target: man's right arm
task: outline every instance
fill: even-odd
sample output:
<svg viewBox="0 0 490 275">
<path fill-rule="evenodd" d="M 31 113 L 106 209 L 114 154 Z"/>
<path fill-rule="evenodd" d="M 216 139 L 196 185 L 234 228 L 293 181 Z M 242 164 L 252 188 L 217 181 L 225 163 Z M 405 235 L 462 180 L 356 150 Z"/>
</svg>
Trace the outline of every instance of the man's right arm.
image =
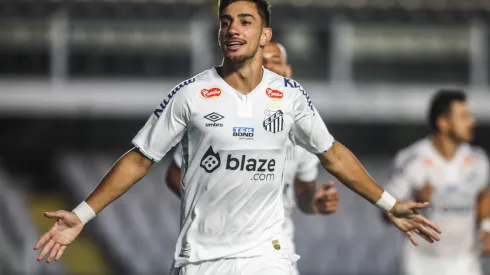
<svg viewBox="0 0 490 275">
<path fill-rule="evenodd" d="M 137 149 L 133 148 L 121 157 L 114 165 L 104 177 L 96 188 L 92 192 L 85 201 L 93 210 L 96 214 L 103 210 L 108 205 L 127 191 L 147 174 L 152 165 L 152 161 L 145 156 Z"/>
<path fill-rule="evenodd" d="M 196 81 L 192 79 L 181 83 L 172 90 L 152 114 L 146 123 L 133 140 L 134 148 L 120 158 L 105 176 L 99 184 L 87 198 L 71 212 L 61 210 L 53 212 L 46 212 L 44 216 L 57 220 L 49 231 L 44 234 L 33 248 L 38 249 L 44 246 L 37 259 L 41 261 L 49 252 L 48 262 L 59 259 L 68 245 L 75 240 L 82 230 L 84 225 L 113 201 L 122 195 L 146 175 L 153 162 L 158 162 L 174 146 L 181 140 L 187 126 L 191 111 L 192 90 L 188 90 L 184 87 Z"/>
</svg>

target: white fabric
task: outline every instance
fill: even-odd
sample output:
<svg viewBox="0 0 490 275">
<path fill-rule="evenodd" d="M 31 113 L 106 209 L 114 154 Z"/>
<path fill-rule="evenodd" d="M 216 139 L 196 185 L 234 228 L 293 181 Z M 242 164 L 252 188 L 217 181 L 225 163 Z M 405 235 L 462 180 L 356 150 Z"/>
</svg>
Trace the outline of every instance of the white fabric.
<svg viewBox="0 0 490 275">
<path fill-rule="evenodd" d="M 474 253 L 468 253 L 453 257 L 436 257 L 417 252 L 418 248 L 411 245 L 412 244 L 407 244 L 406 250 L 407 252 L 404 258 L 404 262 L 402 263 L 403 275 L 463 275 L 483 275 L 482 269 L 480 265 L 478 255 Z"/>
<path fill-rule="evenodd" d="M 377 201 L 375 205 L 381 209 L 386 212 L 390 211 L 395 205 L 397 201 L 396 200 L 393 196 L 386 191 L 385 190 L 382 194 L 381 198 Z"/>
<path fill-rule="evenodd" d="M 80 220 L 83 225 L 84 225 L 87 223 L 96 216 L 96 214 L 92 208 L 84 201 L 82 201 L 72 212 L 76 214 Z"/>
<path fill-rule="evenodd" d="M 182 168 L 182 211 L 181 232 L 176 246 L 175 261 L 176 266 L 221 258 L 250 257 L 264 255 L 262 245 L 275 236 L 281 233 L 284 220 L 283 183 L 283 173 L 287 149 L 291 140 L 307 149 L 312 153 L 323 153 L 331 147 L 334 141 L 305 91 L 297 82 L 280 76 L 265 69 L 262 81 L 250 94 L 244 95 L 231 88 L 217 73 L 213 68 L 177 86 L 158 107 L 145 125 L 132 141 L 146 156 L 158 162 L 168 151 L 180 141 L 183 153 Z"/>
<path fill-rule="evenodd" d="M 391 179 L 386 189 L 399 200 L 414 199 L 413 194 L 427 183 L 431 184 L 433 188 L 430 208 L 421 212 L 443 229 L 441 241 L 431 244 L 419 239 L 420 246 L 414 249 L 407 245 L 406 253 L 420 254 L 420 259 L 427 259 L 428 256 L 441 259 L 455 257 L 468 257 L 476 248 L 476 210 L 478 194 L 488 186 L 488 159 L 482 150 L 464 144 L 459 147 L 454 158 L 450 161 L 443 158 L 435 149 L 430 140 L 426 138 L 401 151 L 397 155 Z M 429 263 L 431 260 L 420 260 Z M 458 273 L 462 274 L 473 274 L 471 273 Z"/>
</svg>

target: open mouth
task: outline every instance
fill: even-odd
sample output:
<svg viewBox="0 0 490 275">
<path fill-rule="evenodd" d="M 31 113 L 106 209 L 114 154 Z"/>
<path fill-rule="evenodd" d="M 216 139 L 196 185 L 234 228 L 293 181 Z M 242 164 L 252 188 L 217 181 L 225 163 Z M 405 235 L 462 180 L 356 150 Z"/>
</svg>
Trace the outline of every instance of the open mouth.
<svg viewBox="0 0 490 275">
<path fill-rule="evenodd" d="M 241 46 L 245 44 L 244 42 L 237 40 L 227 40 L 225 44 L 227 50 L 232 51 L 237 51 Z"/>
</svg>

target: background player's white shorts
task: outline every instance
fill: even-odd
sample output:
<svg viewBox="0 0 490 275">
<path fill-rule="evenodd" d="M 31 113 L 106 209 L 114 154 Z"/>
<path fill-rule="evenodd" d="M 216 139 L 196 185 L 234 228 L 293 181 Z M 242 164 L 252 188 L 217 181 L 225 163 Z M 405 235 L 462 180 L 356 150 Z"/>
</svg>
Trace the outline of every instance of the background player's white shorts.
<svg viewBox="0 0 490 275">
<path fill-rule="evenodd" d="M 415 253 L 406 253 L 403 265 L 404 275 L 464 275 L 483 275 L 479 259 L 477 255 L 468 253 L 467 255 L 463 255 L 456 257 L 436 257 L 428 255 L 424 253 Z"/>
<path fill-rule="evenodd" d="M 189 264 L 178 268 L 173 268 L 170 273 L 170 275 L 291 275 L 293 268 L 293 262 L 289 256 L 283 253 L 276 253 L 278 254 L 258 257 L 248 258 L 217 259 L 217 260 L 203 262 L 198 264 Z"/>
</svg>

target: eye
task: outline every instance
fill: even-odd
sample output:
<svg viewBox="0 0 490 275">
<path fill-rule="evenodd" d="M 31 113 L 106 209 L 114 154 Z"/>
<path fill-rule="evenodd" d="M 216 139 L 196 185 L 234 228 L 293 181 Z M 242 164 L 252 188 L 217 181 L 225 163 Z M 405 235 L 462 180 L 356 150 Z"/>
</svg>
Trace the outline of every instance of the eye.
<svg viewBox="0 0 490 275">
<path fill-rule="evenodd" d="M 252 23 L 249 21 L 245 20 L 241 22 L 243 23 L 241 24 L 245 25 L 249 25 Z"/>
<path fill-rule="evenodd" d="M 230 22 L 228 21 L 222 21 L 221 24 L 222 27 L 226 27 L 230 25 Z"/>
</svg>

